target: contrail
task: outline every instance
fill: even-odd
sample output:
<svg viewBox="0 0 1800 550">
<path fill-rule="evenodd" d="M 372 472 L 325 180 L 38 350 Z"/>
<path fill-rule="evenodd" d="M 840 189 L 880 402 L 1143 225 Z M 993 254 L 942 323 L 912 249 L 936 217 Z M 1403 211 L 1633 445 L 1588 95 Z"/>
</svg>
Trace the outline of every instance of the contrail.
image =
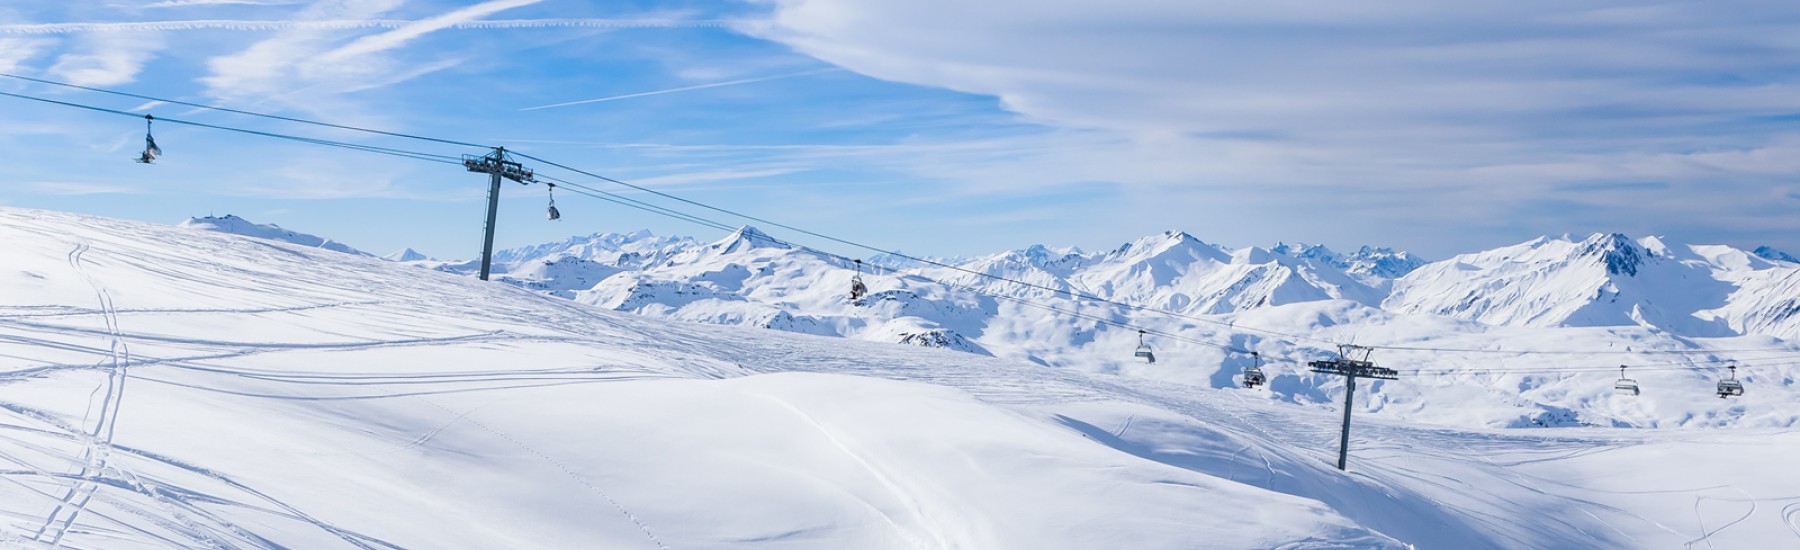
<svg viewBox="0 0 1800 550">
<path fill-rule="evenodd" d="M 395 29 L 421 22 L 414 20 L 377 19 L 373 20 L 322 20 L 306 21 L 284 20 L 206 20 L 23 24 L 0 24 L 0 34 L 46 35 L 106 32 L 211 30 L 255 31 L 298 30 Z M 526 19 L 469 21 L 446 26 L 451 29 L 601 28 L 607 29 L 689 28 L 727 28 L 735 24 L 734 20 L 712 19 Z"/>
<path fill-rule="evenodd" d="M 239 5 L 272 6 L 290 5 L 303 3 L 303 0 L 166 0 L 143 6 L 145 8 L 170 8 L 217 5 Z"/>
<path fill-rule="evenodd" d="M 669 89 L 621 95 L 592 99 L 523 108 L 518 111 L 528 111 L 602 102 L 696 90 L 722 87 L 761 82 L 842 71 L 840 68 L 825 69 L 730 81 L 712 83 Z"/>
</svg>

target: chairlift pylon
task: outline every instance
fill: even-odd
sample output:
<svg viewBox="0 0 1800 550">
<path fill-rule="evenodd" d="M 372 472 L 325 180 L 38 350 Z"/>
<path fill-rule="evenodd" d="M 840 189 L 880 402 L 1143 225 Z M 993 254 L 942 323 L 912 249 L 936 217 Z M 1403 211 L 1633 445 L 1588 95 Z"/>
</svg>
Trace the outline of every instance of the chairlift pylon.
<svg viewBox="0 0 1800 550">
<path fill-rule="evenodd" d="M 1641 391 L 1636 381 L 1625 377 L 1625 371 L 1627 367 L 1624 365 L 1620 366 L 1621 375 L 1620 379 L 1616 382 L 1614 388 L 1616 394 L 1635 396 L 1640 395 Z"/>
<path fill-rule="evenodd" d="M 154 141 L 151 129 L 154 117 L 148 114 L 144 116 L 146 123 L 146 145 L 144 151 L 133 161 L 143 164 L 151 164 L 163 153 L 159 146 Z"/>
<path fill-rule="evenodd" d="M 861 277 L 863 260 L 857 259 L 854 260 L 856 272 L 852 279 L 851 284 L 850 298 L 852 302 L 857 305 L 862 305 L 862 299 L 868 292 L 866 285 Z"/>
<path fill-rule="evenodd" d="M 1735 378 L 1735 371 L 1737 367 L 1734 364 L 1728 367 L 1729 373 L 1727 377 L 1718 381 L 1716 396 L 1722 399 L 1735 396 L 1741 396 L 1744 392 L 1744 388 L 1741 382 Z"/>
<path fill-rule="evenodd" d="M 555 185 L 545 181 L 549 195 L 549 203 L 547 211 L 548 219 L 554 221 L 560 219 L 560 211 L 556 208 L 554 200 L 554 191 Z"/>
<path fill-rule="evenodd" d="M 1243 374 L 1243 384 L 1245 388 L 1253 388 L 1262 385 L 1266 383 L 1266 376 L 1260 368 L 1260 356 L 1259 352 L 1251 352 L 1253 359 L 1253 365 L 1244 369 Z"/>
<path fill-rule="evenodd" d="M 1152 350 L 1145 340 L 1145 330 L 1139 330 L 1138 333 L 1140 341 L 1139 345 L 1134 353 L 1134 357 L 1142 359 L 1147 363 L 1155 363 L 1156 359 Z"/>
</svg>

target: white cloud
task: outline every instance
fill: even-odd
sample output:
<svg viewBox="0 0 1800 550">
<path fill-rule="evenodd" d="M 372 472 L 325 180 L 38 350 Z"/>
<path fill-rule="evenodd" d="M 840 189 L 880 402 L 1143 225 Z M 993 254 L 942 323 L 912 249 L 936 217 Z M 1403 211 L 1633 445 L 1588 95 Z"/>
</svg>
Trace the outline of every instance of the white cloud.
<svg viewBox="0 0 1800 550">
<path fill-rule="evenodd" d="M 421 22 L 407 19 L 363 19 L 258 20 L 238 19 L 206 19 L 110 22 L 10 23 L 0 24 L 0 34 L 21 35 L 57 35 L 116 32 L 165 31 L 225 31 L 258 32 L 293 30 L 343 30 L 398 29 Z M 571 28 L 576 29 L 641 29 L 654 28 L 709 29 L 730 27 L 734 21 L 672 17 L 646 17 L 642 18 L 575 18 L 480 20 L 463 21 L 445 25 L 446 29 L 466 30 Z"/>
<path fill-rule="evenodd" d="M 414 22 L 388 32 L 359 38 L 347 45 L 322 54 L 314 61 L 323 64 L 338 63 L 396 48 L 432 32 L 450 28 L 457 24 L 479 19 L 503 11 L 537 3 L 543 0 L 491 0 L 434 17 Z"/>
<path fill-rule="evenodd" d="M 88 34 L 76 40 L 74 50 L 59 56 L 48 72 L 53 76 L 77 85 L 101 86 L 117 85 L 135 81 L 145 64 L 152 60 L 165 45 L 160 33 L 150 32 Z"/>
<path fill-rule="evenodd" d="M 798 172 L 803 169 L 794 167 L 774 167 L 737 170 L 720 170 L 684 173 L 676 175 L 649 177 L 638 179 L 634 183 L 641 186 L 651 187 L 685 185 L 707 182 L 716 182 L 770 177 L 790 174 Z"/>
<path fill-rule="evenodd" d="M 0 72 L 14 73 L 18 71 L 23 63 L 35 57 L 47 47 L 53 44 L 54 40 L 30 38 L 0 38 Z"/>
<path fill-rule="evenodd" d="M 841 69 L 831 68 L 751 78 L 739 79 L 650 91 L 633 93 L 530 107 L 519 109 L 521 111 L 528 111 L 571 106 L 683 92 L 742 85 L 815 75 L 840 71 Z"/>
<path fill-rule="evenodd" d="M 1604 181 L 1667 181 L 1663 194 L 1709 195 L 1705 201 L 1644 201 L 1642 189 L 1619 188 L 1596 199 L 1624 206 L 1598 214 L 1619 222 L 1660 215 L 1729 221 L 1761 197 L 1747 191 L 1800 180 L 1800 168 L 1779 159 L 1800 132 L 1789 120 L 1800 107 L 1800 4 L 1750 1 L 1724 9 L 1709 3 L 1556 2 L 1545 0 L 1479 4 L 1392 0 L 1347 3 L 1322 0 L 1081 2 L 917 0 L 772 0 L 767 17 L 741 25 L 743 32 L 777 41 L 822 60 L 872 77 L 996 97 L 1002 107 L 1048 129 L 1038 149 L 1005 159 L 934 163 L 909 170 L 990 188 L 1079 181 L 1115 182 L 1155 197 L 1172 188 L 1218 189 L 1215 199 L 1268 201 L 1297 192 L 1345 195 L 1313 212 L 1286 212 L 1264 225 L 1322 223 L 1335 207 L 1340 215 L 1382 211 L 1399 199 L 1415 210 L 1442 206 L 1466 216 L 1504 217 L 1540 202 L 1484 200 L 1495 194 L 1537 198 L 1559 184 Z"/>
<path fill-rule="evenodd" d="M 202 79 L 210 95 L 229 100 L 265 98 L 289 91 L 304 84 L 298 74 L 305 62 L 330 48 L 335 36 L 326 30 L 303 28 L 279 31 L 274 37 L 256 43 L 238 53 L 211 58 L 207 63 L 212 74 Z M 299 14 L 301 20 L 366 19 L 377 17 L 398 7 L 403 0 L 346 0 L 312 5 Z"/>
<path fill-rule="evenodd" d="M 216 57 L 208 61 L 212 74 L 202 79 L 212 96 L 231 101 L 253 101 L 261 104 L 321 110 L 334 104 L 332 96 L 387 86 L 458 65 L 458 58 L 439 52 L 430 59 L 401 59 L 389 54 L 430 33 L 466 24 L 501 11 L 535 3 L 542 0 L 493 0 L 430 18 L 377 28 L 390 28 L 384 32 L 364 35 L 345 42 L 341 33 L 304 26 L 282 31 L 237 53 Z M 311 6 L 300 15 L 303 21 L 369 21 L 399 7 L 398 0 L 346 0 Z"/>
<path fill-rule="evenodd" d="M 270 6 L 294 5 L 304 3 L 300 0 L 165 0 L 141 6 L 145 8 L 173 8 L 203 6 L 234 5 Z"/>
</svg>

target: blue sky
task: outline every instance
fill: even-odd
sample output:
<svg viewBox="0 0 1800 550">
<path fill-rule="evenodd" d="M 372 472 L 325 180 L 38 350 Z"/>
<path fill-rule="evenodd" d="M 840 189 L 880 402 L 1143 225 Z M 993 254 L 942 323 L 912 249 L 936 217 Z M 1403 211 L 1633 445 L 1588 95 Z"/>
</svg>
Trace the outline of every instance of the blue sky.
<svg viewBox="0 0 1800 550">
<path fill-rule="evenodd" d="M 341 0 L 65 0 L 0 5 L 0 72 L 192 101 L 513 148 L 646 186 L 839 236 L 922 254 L 959 255 L 1044 243 L 1098 249 L 1171 228 L 1234 247 L 1304 240 L 1347 250 L 1363 244 L 1389 245 L 1436 258 L 1553 234 L 1613 231 L 1693 242 L 1800 248 L 1800 5 L 1790 2 L 1518 2 L 1477 6 L 1425 1 L 1085 2 L 919 0 L 684 2 Z M 485 181 L 457 167 L 162 124 L 155 130 L 166 157 L 151 167 L 128 162 L 142 141 L 142 121 L 0 98 L 0 144 L 16 159 L 0 203 L 173 223 L 190 216 L 228 213 L 334 238 L 380 254 L 408 245 L 439 257 L 469 257 L 478 250 Z M 573 234 L 640 229 L 713 238 L 717 232 L 561 192 L 561 222 L 543 220 L 544 188 L 508 185 L 498 239 L 503 247 L 558 240 Z M 0 90 L 183 119 L 444 154 L 479 151 L 260 120 L 0 79 Z"/>
</svg>

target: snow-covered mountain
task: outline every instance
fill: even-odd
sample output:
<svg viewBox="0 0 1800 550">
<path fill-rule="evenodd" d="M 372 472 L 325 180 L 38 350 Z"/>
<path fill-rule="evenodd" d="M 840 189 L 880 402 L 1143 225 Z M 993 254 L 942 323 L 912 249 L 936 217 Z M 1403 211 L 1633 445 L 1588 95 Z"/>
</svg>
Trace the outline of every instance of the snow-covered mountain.
<svg viewBox="0 0 1800 550">
<path fill-rule="evenodd" d="M 847 294 L 856 267 L 840 260 L 793 248 L 749 226 L 710 245 L 642 233 L 597 235 L 498 253 L 502 281 L 618 310 L 700 322 L 743 325 L 989 353 L 989 346 L 1018 347 L 1018 340 L 1046 337 L 1041 331 L 989 331 L 989 323 L 1007 307 L 982 294 L 1065 301 L 1070 293 L 1159 306 L 1196 315 L 1222 314 L 1260 307 L 1316 300 L 1345 299 L 1368 305 L 1380 303 L 1380 292 L 1327 264 L 1251 249 L 1232 252 L 1177 231 L 1145 238 L 1098 255 L 1039 246 L 972 259 L 952 269 L 927 264 L 911 273 L 893 268 L 896 262 L 865 261 L 863 276 L 872 293 L 854 304 Z M 1028 360 L 1056 360 L 1023 352 Z M 1105 313 L 1123 320 L 1124 311 Z"/>
<path fill-rule="evenodd" d="M 577 301 L 623 311 L 699 322 L 753 326 L 809 334 L 841 336 L 930 347 L 942 347 L 983 354 L 988 352 L 971 339 L 993 307 L 975 295 L 912 277 L 870 273 L 863 275 L 871 294 L 855 302 L 847 296 L 855 270 L 845 261 L 789 246 L 748 225 L 714 243 L 700 246 L 685 242 L 662 249 L 669 254 L 635 269 L 619 273 L 571 296 Z"/>
<path fill-rule="evenodd" d="M 1321 245 L 1279 243 L 1270 251 L 1292 257 L 1314 260 L 1336 268 L 1373 287 L 1385 287 L 1386 282 L 1399 278 L 1428 263 L 1423 259 L 1410 253 L 1389 248 L 1364 246 L 1350 254 L 1340 254 Z"/>
<path fill-rule="evenodd" d="M 1113 250 L 1095 254 L 1037 246 L 975 259 L 954 269 L 934 268 L 920 270 L 932 278 L 1003 294 L 1019 296 L 1043 296 L 1070 292 L 1191 314 L 1220 314 L 1304 301 L 1344 299 L 1366 304 L 1380 303 L 1379 292 L 1326 263 L 1274 253 L 1254 247 L 1234 251 L 1202 241 L 1186 233 L 1173 231 L 1138 239 Z M 1040 288 L 1024 286 L 1009 281 L 1023 281 Z"/>
<path fill-rule="evenodd" d="M 1383 307 L 1396 312 L 1442 315 L 1505 326 L 1642 326 L 1694 337 L 1759 334 L 1800 340 L 1800 321 L 1795 310 L 1797 266 L 1725 246 L 1680 244 L 1653 237 L 1634 240 L 1619 234 L 1596 234 L 1583 239 L 1548 237 L 1484 252 L 1462 255 L 1422 267 L 1397 280 Z"/>
<path fill-rule="evenodd" d="M 191 218 L 180 223 L 179 227 L 225 233 L 290 243 L 307 247 L 319 248 L 357 255 L 370 255 L 347 245 L 317 236 L 285 229 L 273 224 L 258 224 L 234 215 L 214 216 Z"/>
<path fill-rule="evenodd" d="M 382 257 L 388 261 L 404 262 L 435 261 L 434 259 L 409 247 Z"/>
<path fill-rule="evenodd" d="M 8 266 L 0 274 L 0 546 L 31 548 L 651 548 L 912 549 L 1263 548 L 1779 548 L 1794 542 L 1787 495 L 1800 494 L 1800 479 L 1784 473 L 1796 451 L 1794 368 L 1771 365 L 1743 374 L 1750 393 L 1729 401 L 1712 398 L 1705 373 L 1670 370 L 1639 373 L 1643 396 L 1613 395 L 1609 375 L 1510 373 L 1539 366 L 1540 356 L 1391 350 L 1379 359 L 1405 374 L 1358 389 L 1349 474 L 1333 468 L 1343 386 L 1291 363 L 1317 353 L 1217 326 L 1190 327 L 1194 338 L 1223 338 L 1268 351 L 1273 378 L 1266 389 L 1206 383 L 1242 365 L 1164 342 L 1156 378 L 1198 380 L 1184 385 L 956 352 L 635 316 L 449 273 L 282 242 L 50 212 L 0 208 L 0 242 L 8 243 Z M 1395 314 L 1343 299 L 1258 307 L 1220 318 L 1319 339 L 1480 349 L 1524 344 L 1588 349 L 1611 342 L 1674 349 L 1741 349 L 1779 345 L 1772 338 L 1680 339 L 1638 327 L 1495 327 L 1440 316 Z M 707 261 L 749 259 L 746 271 L 806 259 L 743 235 L 693 250 L 689 270 Z M 1522 408 L 1607 426 L 1725 426 L 1719 430 L 1610 429 L 1502 430 L 1479 427 Z M 1111 354 L 1116 334 L 1095 331 L 1067 353 Z M 769 275 L 751 291 L 805 292 Z M 1047 324 L 1058 316 L 1001 315 L 998 323 Z M 877 292 L 914 281 L 884 273 Z"/>
<path fill-rule="evenodd" d="M 1800 259 L 1793 256 L 1784 251 L 1765 245 L 1754 249 L 1753 254 L 1763 259 L 1782 262 L 1800 264 Z"/>
<path fill-rule="evenodd" d="M 555 261 L 559 258 L 570 257 L 619 269 L 635 269 L 656 264 L 700 243 L 685 237 L 658 237 L 645 230 L 628 234 L 595 233 L 590 235 L 572 237 L 565 241 L 496 251 L 494 257 L 495 264 L 526 264 L 536 261 Z"/>
</svg>

